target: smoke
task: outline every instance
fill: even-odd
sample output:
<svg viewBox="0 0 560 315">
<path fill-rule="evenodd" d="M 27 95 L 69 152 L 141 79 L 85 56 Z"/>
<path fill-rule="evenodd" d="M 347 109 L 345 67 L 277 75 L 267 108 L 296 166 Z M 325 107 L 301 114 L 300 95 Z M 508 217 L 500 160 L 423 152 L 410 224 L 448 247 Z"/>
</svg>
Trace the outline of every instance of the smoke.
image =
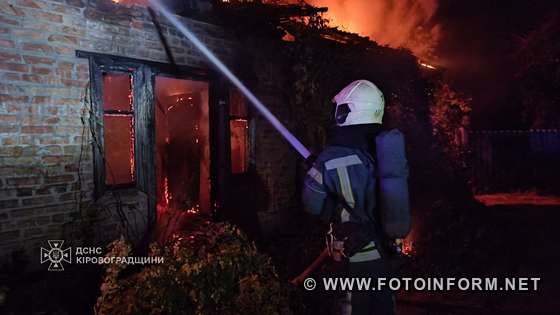
<svg viewBox="0 0 560 315">
<path fill-rule="evenodd" d="M 406 48 L 412 51 L 414 55 L 423 60 L 431 62 L 437 62 L 437 55 L 435 50 L 440 37 L 440 25 L 432 19 L 438 8 L 438 0 L 308 0 L 311 5 L 330 8 L 326 14 L 332 26 L 337 26 L 345 31 L 357 33 L 363 36 L 368 36 L 379 44 L 395 48 Z"/>
</svg>

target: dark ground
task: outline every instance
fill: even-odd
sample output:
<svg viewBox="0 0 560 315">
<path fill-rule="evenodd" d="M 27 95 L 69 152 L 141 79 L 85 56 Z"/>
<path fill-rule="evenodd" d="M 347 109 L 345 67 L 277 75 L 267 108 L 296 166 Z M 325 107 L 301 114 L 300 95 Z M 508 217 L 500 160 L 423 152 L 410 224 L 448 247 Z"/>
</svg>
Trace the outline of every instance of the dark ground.
<svg viewBox="0 0 560 315">
<path fill-rule="evenodd" d="M 452 276 L 462 275 L 466 277 L 537 277 L 541 278 L 537 292 L 401 292 L 397 295 L 397 315 L 435 314 L 441 315 L 464 314 L 560 314 L 560 274 L 559 270 L 560 244 L 556 239 L 556 233 L 560 219 L 560 198 L 547 198 L 545 202 L 526 195 L 517 195 L 517 200 L 504 202 L 504 194 L 495 199 L 487 198 L 486 206 L 471 211 L 469 221 L 475 221 L 477 226 L 471 233 L 481 233 L 485 236 L 479 241 L 468 243 L 470 248 L 465 248 L 458 257 L 451 258 L 444 256 L 429 259 L 436 261 L 453 262 L 457 265 Z M 288 278 L 295 276 L 307 266 L 319 252 L 322 236 L 320 229 L 311 229 L 308 222 L 295 230 L 304 231 L 304 237 L 300 232 L 290 238 L 275 240 L 271 246 L 262 248 L 273 256 L 281 276 Z M 334 314 L 333 301 L 337 298 L 336 294 L 325 292 L 303 292 L 308 314 Z M 311 276 L 318 277 L 337 271 L 332 265 L 326 266 Z M 432 275 L 415 272 L 411 275 L 425 277 Z M 318 248 L 305 248 L 304 243 L 311 246 Z M 465 235 L 465 240 L 471 236 Z"/>
<path fill-rule="evenodd" d="M 481 213 L 474 213 L 488 236 L 480 246 L 485 252 L 469 256 L 467 251 L 460 265 L 479 264 L 479 270 L 486 270 L 481 276 L 506 276 L 541 277 L 539 292 L 516 292 L 505 294 L 501 292 L 471 293 L 458 292 L 400 293 L 397 298 L 397 315 L 433 314 L 443 315 L 460 314 L 560 314 L 560 281 L 559 262 L 560 244 L 557 240 L 558 225 L 560 221 L 560 206 L 555 204 L 545 205 L 523 204 L 493 205 L 491 201 L 488 206 L 481 209 Z M 12 279 L 6 302 L 0 309 L 0 314 L 86 314 L 91 311 L 98 294 L 101 269 L 87 266 L 72 268 L 71 266 L 62 273 L 39 273 L 22 276 L 15 271 L 12 275 L 2 275 Z M 298 233 L 278 238 L 267 244 L 261 244 L 261 248 L 272 255 L 281 277 L 289 279 L 302 270 L 319 252 L 322 245 L 322 229 L 306 230 L 300 229 Z M 337 297 L 332 293 L 310 292 L 302 292 L 308 314 L 328 314 L 333 312 L 332 301 Z M 333 265 L 324 267 L 320 273 L 327 274 L 334 270 Z"/>
<path fill-rule="evenodd" d="M 560 206 L 554 204 L 548 205 L 521 204 L 495 205 L 490 202 L 485 208 L 485 216 L 480 224 L 487 224 L 486 228 L 492 230 L 492 234 L 497 236 L 502 235 L 508 236 L 492 240 L 494 251 L 487 254 L 493 257 L 494 264 L 488 264 L 486 258 L 479 261 L 485 261 L 486 275 L 492 276 L 496 271 L 507 276 L 534 277 L 540 277 L 541 281 L 537 292 L 514 292 L 510 293 L 496 292 L 488 292 L 483 294 L 467 293 L 429 293 L 400 295 L 399 314 L 403 315 L 422 314 L 560 314 L 560 274 L 559 270 L 560 246 L 558 239 L 558 224 L 560 220 Z M 465 262 L 477 263 L 477 257 L 466 257 Z"/>
</svg>

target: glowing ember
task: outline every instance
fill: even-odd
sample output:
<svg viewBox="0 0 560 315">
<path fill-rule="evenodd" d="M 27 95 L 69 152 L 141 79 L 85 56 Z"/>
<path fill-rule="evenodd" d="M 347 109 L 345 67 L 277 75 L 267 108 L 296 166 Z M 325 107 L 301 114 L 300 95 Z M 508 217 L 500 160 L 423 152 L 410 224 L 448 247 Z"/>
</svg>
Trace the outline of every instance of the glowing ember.
<svg viewBox="0 0 560 315">
<path fill-rule="evenodd" d="M 408 256 L 411 256 L 413 252 L 413 241 L 409 239 L 403 239 L 402 244 L 402 253 Z"/>
<path fill-rule="evenodd" d="M 187 209 L 184 211 L 188 214 L 196 214 L 200 213 L 200 205 L 197 204 L 197 205 L 189 209 Z"/>
<path fill-rule="evenodd" d="M 296 38 L 292 34 L 288 33 L 286 33 L 282 38 L 283 41 L 290 42 L 295 42 Z"/>
<path fill-rule="evenodd" d="M 169 191 L 168 179 L 167 175 L 164 179 L 164 193 L 165 203 L 168 208 L 169 205 L 169 200 L 171 199 Z"/>
<path fill-rule="evenodd" d="M 420 65 L 426 68 L 435 70 L 437 68 L 429 64 L 423 62 L 419 62 Z"/>
<path fill-rule="evenodd" d="M 134 116 L 132 115 L 130 122 L 130 137 L 131 141 L 130 152 L 130 172 L 133 182 L 135 179 L 135 157 L 134 159 L 135 151 L 135 146 L 134 141 L 135 143 L 134 124 Z M 130 89 L 130 91 L 128 95 L 129 103 L 130 108 L 133 108 L 133 96 L 132 89 Z M 133 80 L 132 76 L 129 76 L 130 84 L 130 86 L 133 86 Z"/>
<path fill-rule="evenodd" d="M 135 143 L 134 128 L 134 119 L 133 117 L 130 121 L 130 137 L 131 141 L 130 152 L 130 158 L 129 156 L 130 162 L 130 172 L 133 182 L 135 179 L 135 160 L 134 156 L 135 154 L 134 147 L 135 149 L 134 141 Z"/>
</svg>

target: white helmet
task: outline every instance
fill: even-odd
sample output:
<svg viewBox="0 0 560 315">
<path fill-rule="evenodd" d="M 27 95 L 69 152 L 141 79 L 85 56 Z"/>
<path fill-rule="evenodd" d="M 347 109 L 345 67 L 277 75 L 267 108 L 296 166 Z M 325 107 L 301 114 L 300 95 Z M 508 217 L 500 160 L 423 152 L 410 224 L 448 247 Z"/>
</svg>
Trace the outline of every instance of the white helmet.
<svg viewBox="0 0 560 315">
<path fill-rule="evenodd" d="M 335 119 L 338 126 L 345 126 L 363 124 L 381 123 L 383 116 L 385 104 L 383 94 L 372 82 L 365 80 L 358 80 L 351 83 L 339 92 L 333 99 L 336 104 Z"/>
</svg>

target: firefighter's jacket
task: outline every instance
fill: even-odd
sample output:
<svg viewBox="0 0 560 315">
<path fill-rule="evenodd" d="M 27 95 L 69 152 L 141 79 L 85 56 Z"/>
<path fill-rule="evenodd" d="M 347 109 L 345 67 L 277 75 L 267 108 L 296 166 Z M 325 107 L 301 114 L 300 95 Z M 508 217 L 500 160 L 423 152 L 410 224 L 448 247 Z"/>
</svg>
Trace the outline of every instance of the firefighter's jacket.
<svg viewBox="0 0 560 315">
<path fill-rule="evenodd" d="M 314 215 L 334 214 L 338 217 L 328 219 L 343 222 L 351 221 L 356 222 L 367 222 L 369 217 L 375 221 L 376 191 L 375 161 L 365 150 L 356 148 L 340 146 L 329 146 L 318 156 L 314 164 L 308 172 L 304 181 L 303 194 L 303 200 L 306 210 Z M 372 241 L 361 251 L 350 258 L 350 262 L 359 262 L 372 260 L 380 258 L 379 252 L 375 249 L 375 245 Z M 341 204 L 336 202 L 337 197 L 344 200 L 347 206 L 352 207 L 353 214 L 359 218 L 352 216 L 345 210 L 338 211 Z"/>
</svg>

